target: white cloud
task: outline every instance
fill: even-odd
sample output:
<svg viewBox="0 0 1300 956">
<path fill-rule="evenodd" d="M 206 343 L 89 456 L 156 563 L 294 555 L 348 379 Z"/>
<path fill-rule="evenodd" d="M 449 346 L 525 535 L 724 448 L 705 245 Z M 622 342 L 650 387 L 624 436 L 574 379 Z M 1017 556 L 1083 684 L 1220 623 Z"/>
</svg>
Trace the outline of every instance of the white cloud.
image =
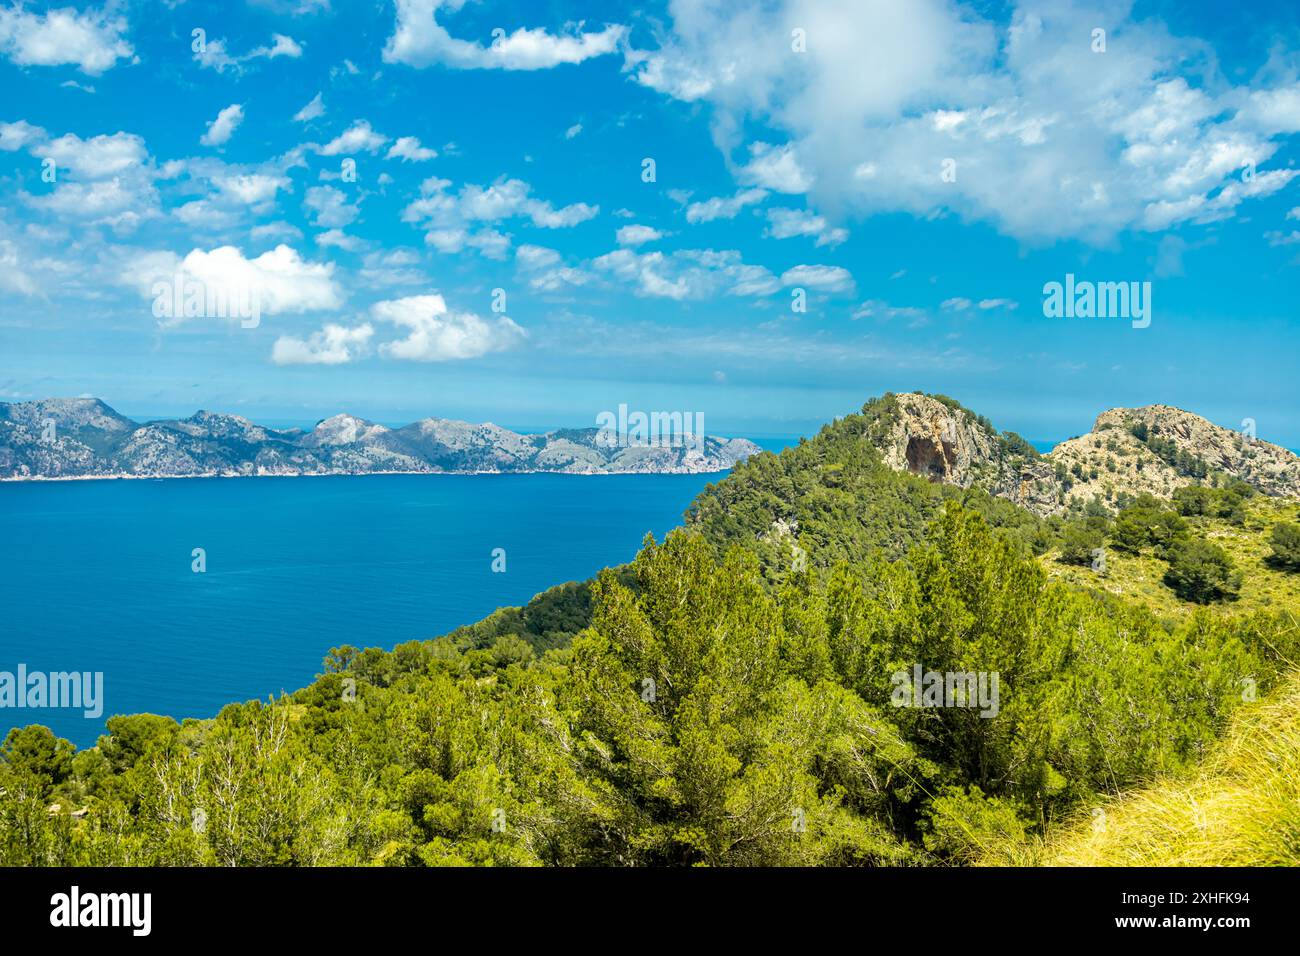
<svg viewBox="0 0 1300 956">
<path fill-rule="evenodd" d="M 151 184 L 129 177 L 115 177 L 110 179 L 87 182 L 63 182 L 47 196 L 30 198 L 29 202 L 41 209 L 62 217 L 110 226 L 120 231 L 132 229 L 143 220 L 157 215 L 158 196 Z"/>
<path fill-rule="evenodd" d="M 84 140 L 73 134 L 66 134 L 32 149 L 39 158 L 53 158 L 60 169 L 70 170 L 87 178 L 98 178 L 116 175 L 143 167 L 148 159 L 148 152 L 143 139 L 137 135 L 120 132 L 110 135 L 100 135 Z"/>
<path fill-rule="evenodd" d="M 286 35 L 276 33 L 272 35 L 273 45 L 269 47 L 265 46 L 256 48 L 248 54 L 247 59 L 264 57 L 268 59 L 273 59 L 282 56 L 293 58 L 301 58 L 303 51 L 301 45 Z"/>
<path fill-rule="evenodd" d="M 108 9 L 79 11 L 68 8 L 54 10 L 44 14 L 30 13 L 19 4 L 0 9 L 0 51 L 19 66 L 44 66 L 75 65 L 84 73 L 97 75 L 113 67 L 119 59 L 133 59 L 133 49 L 124 37 L 128 27 L 125 18 L 111 14 Z"/>
<path fill-rule="evenodd" d="M 1247 86 L 1234 86 L 1215 68 L 1213 51 L 1204 41 L 1175 35 L 1156 18 L 1137 19 L 1128 0 L 1111 0 L 1100 9 L 1081 0 L 1013 0 L 1008 16 L 988 19 L 972 5 L 949 0 L 761 0 L 743 9 L 704 0 L 673 0 L 671 26 L 655 51 L 627 51 L 626 66 L 638 82 L 673 97 L 710 104 L 714 139 L 735 168 L 737 181 L 784 193 L 809 193 L 812 205 L 859 217 L 900 211 L 923 217 L 948 213 L 990 223 L 1007 235 L 1043 243 L 1071 237 L 1103 246 L 1124 230 L 1162 230 L 1184 222 L 1204 223 L 1233 215 L 1246 202 L 1282 188 L 1297 171 L 1267 168 L 1283 137 L 1300 131 L 1300 88 L 1291 69 L 1268 69 Z M 807 54 L 774 53 L 772 24 L 797 24 L 807 32 Z M 1091 31 L 1103 20 L 1111 41 L 1104 55 L 1091 51 Z M 1259 173 L 1252 183 L 1241 182 L 1242 167 L 1253 161 Z M 774 130 L 758 142 L 746 143 L 746 130 Z"/>
<path fill-rule="evenodd" d="M 584 126 L 580 123 L 577 123 L 567 128 L 564 135 L 567 140 L 572 140 L 582 132 Z"/>
<path fill-rule="evenodd" d="M 825 218 L 810 211 L 785 208 L 774 208 L 767 211 L 768 227 L 765 234 L 773 238 L 780 239 L 796 237 L 813 237 L 818 247 L 828 246 L 833 248 L 848 239 L 847 229 L 830 226 Z"/>
<path fill-rule="evenodd" d="M 430 362 L 470 359 L 515 347 L 527 337 L 525 331 L 505 315 L 492 319 L 485 319 L 471 313 L 450 312 L 442 295 L 430 294 L 377 302 L 371 308 L 371 315 L 377 320 L 392 323 L 410 330 L 406 338 L 381 345 L 380 352 L 388 358 Z"/>
<path fill-rule="evenodd" d="M 421 198 L 409 203 L 402 213 L 403 221 L 417 224 L 426 229 L 426 242 L 444 253 L 455 253 L 468 246 L 478 249 L 491 258 L 502 258 L 508 246 L 508 238 L 496 230 L 477 228 L 479 224 L 493 224 L 515 219 L 526 219 L 536 227 L 548 229 L 567 228 L 588 220 L 598 214 L 599 207 L 580 202 L 557 208 L 550 203 L 532 196 L 530 185 L 520 180 L 503 178 L 486 187 L 472 184 L 463 185 L 457 193 L 450 192 L 451 181 L 431 176 L 421 184 Z"/>
<path fill-rule="evenodd" d="M 223 246 L 207 251 L 195 249 L 182 258 L 167 252 L 138 254 L 124 263 L 120 281 L 153 299 L 155 283 L 173 283 L 178 276 L 182 284 L 195 283 L 204 288 L 223 290 L 233 300 L 234 294 L 256 296 L 261 312 L 267 314 L 294 313 L 340 308 L 343 300 L 342 291 L 333 276 L 334 264 L 307 262 L 289 246 L 283 244 L 251 260 L 234 246 Z M 175 325 L 185 321 L 185 316 L 170 316 L 160 321 L 165 325 Z"/>
<path fill-rule="evenodd" d="M 321 233 L 315 237 L 315 241 L 318 246 L 336 248 L 354 252 L 364 248 L 364 242 L 359 238 L 346 234 L 340 229 L 334 228 Z"/>
<path fill-rule="evenodd" d="M 356 122 L 347 130 L 320 149 L 321 154 L 331 156 L 345 153 L 374 152 L 388 142 L 388 137 L 372 129 L 368 121 L 362 120 Z"/>
<path fill-rule="evenodd" d="M 778 147 L 758 141 L 750 146 L 751 161 L 739 171 L 741 181 L 749 183 L 777 192 L 789 194 L 804 194 L 811 188 L 813 180 L 797 158 L 795 148 L 789 144 Z"/>
<path fill-rule="evenodd" d="M 575 64 L 590 58 L 614 52 L 627 32 L 625 27 L 613 24 L 598 32 L 581 32 L 581 27 L 572 27 L 564 34 L 553 34 L 539 28 L 519 28 L 508 34 L 495 35 L 491 44 L 485 45 L 452 37 L 436 20 L 438 10 L 445 8 L 453 12 L 461 7 L 465 0 L 396 0 L 396 20 L 394 32 L 383 50 L 383 61 L 421 67 L 437 64 L 459 69 L 497 68 L 511 70 L 547 69 L 563 64 Z"/>
<path fill-rule="evenodd" d="M 516 258 L 521 267 L 528 269 L 548 268 L 557 264 L 562 260 L 558 251 L 550 248 L 529 244 L 525 244 L 518 247 L 516 251 Z"/>
<path fill-rule="evenodd" d="M 422 162 L 432 160 L 438 156 L 437 151 L 431 148 L 423 147 L 418 138 L 410 136 L 398 138 L 387 154 L 385 159 L 400 159 L 404 161 Z"/>
<path fill-rule="evenodd" d="M 294 115 L 293 119 L 297 122 L 306 122 L 321 117 L 325 111 L 323 104 L 322 94 L 318 92 L 315 97 Z"/>
<path fill-rule="evenodd" d="M 363 354 L 375 330 L 370 322 L 351 328 L 332 323 L 326 323 L 321 330 L 314 332 L 306 339 L 290 336 L 280 336 L 273 345 L 272 359 L 277 365 L 310 364 L 336 365 L 348 363 Z"/>
<path fill-rule="evenodd" d="M 289 189 L 290 182 L 286 176 L 263 173 L 233 173 L 214 176 L 212 181 L 223 198 L 248 206 L 254 206 L 274 199 L 280 189 Z"/>
<path fill-rule="evenodd" d="M 18 246 L 8 239 L 0 238 L 0 289 L 28 296 L 38 295 L 38 287 L 20 258 Z"/>
<path fill-rule="evenodd" d="M 303 206 L 312 213 L 315 225 L 326 228 L 344 227 L 354 221 L 359 214 L 359 208 L 354 204 L 348 203 L 346 194 L 333 186 L 313 186 L 306 191 Z"/>
<path fill-rule="evenodd" d="M 24 128 L 23 133 L 28 151 L 41 160 L 53 160 L 58 171 L 57 186 L 46 195 L 22 195 L 27 203 L 59 217 L 97 225 L 107 225 L 118 231 L 130 230 L 144 220 L 158 216 L 159 197 L 153 183 L 160 173 L 152 164 L 142 138 L 123 132 L 84 139 L 70 133 L 49 141 L 35 136 L 33 128 Z"/>
<path fill-rule="evenodd" d="M 243 108 L 241 104 L 233 104 L 219 111 L 217 118 L 207 125 L 207 130 L 200 140 L 201 145 L 212 146 L 218 146 L 227 143 L 244 118 Z"/>
<path fill-rule="evenodd" d="M 44 140 L 46 135 L 45 130 L 24 120 L 19 120 L 13 123 L 5 122 L 0 122 L 0 151 L 12 152 L 34 143 Z"/>
<path fill-rule="evenodd" d="M 243 73 L 246 64 L 258 59 L 274 59 L 279 57 L 300 58 L 303 52 L 301 45 L 291 37 L 277 33 L 272 35 L 273 44 L 256 47 L 243 56 L 234 56 L 228 52 L 225 40 L 221 38 L 204 39 L 203 47 L 193 52 L 193 59 L 203 67 L 213 69 L 219 73 L 223 73 L 229 68 L 236 74 Z"/>
<path fill-rule="evenodd" d="M 618 228 L 616 235 L 616 240 L 620 246 L 638 246 L 648 242 L 656 241 L 664 237 L 666 233 L 649 226 L 635 224 Z"/>
<path fill-rule="evenodd" d="M 806 287 L 829 292 L 845 291 L 853 287 L 854 281 L 850 272 L 842 267 L 821 265 L 798 265 L 784 272 L 781 277 L 782 284 L 788 287 Z"/>
<path fill-rule="evenodd" d="M 765 268 L 744 263 L 741 254 L 734 250 L 682 250 L 669 254 L 656 251 L 644 253 L 625 248 L 601 255 L 592 261 L 592 266 L 602 272 L 632 285 L 634 294 L 645 297 L 669 298 L 674 300 L 703 299 L 722 294 L 741 296 L 767 295 L 781 287 L 775 276 Z"/>
<path fill-rule="evenodd" d="M 686 209 L 686 220 L 691 223 L 709 222 L 719 219 L 733 219 L 743 208 L 762 202 L 768 194 L 765 189 L 752 188 L 739 191 L 731 197 L 717 197 L 689 204 Z"/>
</svg>

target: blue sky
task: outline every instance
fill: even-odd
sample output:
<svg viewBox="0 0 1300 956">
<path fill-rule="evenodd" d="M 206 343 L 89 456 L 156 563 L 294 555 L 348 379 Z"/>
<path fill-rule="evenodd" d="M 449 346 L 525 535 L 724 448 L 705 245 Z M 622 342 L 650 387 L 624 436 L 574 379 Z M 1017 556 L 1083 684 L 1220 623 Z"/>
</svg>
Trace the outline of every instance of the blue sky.
<svg viewBox="0 0 1300 956">
<path fill-rule="evenodd" d="M 433 414 L 526 428 L 589 425 L 615 407 L 702 411 L 708 432 L 760 436 L 800 434 L 886 390 L 941 391 L 1034 440 L 1081 434 L 1104 407 L 1169 402 L 1233 427 L 1253 417 L 1261 437 L 1300 448 L 1296 363 L 1300 277 L 1300 16 L 1294 3 L 1256 2 L 1224 15 L 1220 3 L 895 0 L 588 2 L 269 0 L 135 0 L 79 5 L 0 2 L 0 401 L 89 393 L 136 417 L 219 409 L 270 422 L 310 422 L 341 410 L 394 424 Z M 1096 282 L 1152 282 L 1152 322 L 1043 316 L 1043 286 L 1068 274 Z M 158 281 L 254 294 L 258 324 L 233 316 L 156 314 Z"/>
</svg>

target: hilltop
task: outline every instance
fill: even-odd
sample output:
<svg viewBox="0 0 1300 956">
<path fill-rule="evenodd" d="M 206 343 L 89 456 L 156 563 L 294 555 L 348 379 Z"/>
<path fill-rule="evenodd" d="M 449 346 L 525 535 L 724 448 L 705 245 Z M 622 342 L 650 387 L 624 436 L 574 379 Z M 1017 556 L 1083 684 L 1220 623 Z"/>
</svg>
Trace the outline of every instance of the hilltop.
<svg viewBox="0 0 1300 956">
<path fill-rule="evenodd" d="M 395 429 L 346 414 L 327 417 L 310 430 L 265 428 L 239 416 L 202 410 L 185 419 L 136 423 L 97 399 L 50 399 L 0 405 L 0 479 L 94 477 L 296 476 L 300 475 L 402 473 L 707 473 L 725 470 L 761 450 L 747 439 L 704 436 L 702 448 L 690 448 L 683 443 L 610 444 L 597 428 L 558 430 L 539 435 L 522 435 L 492 424 L 429 418 Z"/>
<path fill-rule="evenodd" d="M 862 408 L 868 424 L 864 433 L 889 467 L 964 488 L 980 488 L 1045 517 L 1081 510 L 1094 502 L 1111 511 L 1144 493 L 1167 499 L 1179 488 L 1195 484 L 1221 484 L 1236 478 L 1269 496 L 1300 497 L 1300 457 L 1280 446 L 1214 424 L 1190 412 L 1165 405 L 1103 410 L 1088 434 L 1066 440 L 1043 456 L 1017 434 L 998 431 L 989 421 L 947 397 L 915 393 L 883 395 Z"/>
</svg>

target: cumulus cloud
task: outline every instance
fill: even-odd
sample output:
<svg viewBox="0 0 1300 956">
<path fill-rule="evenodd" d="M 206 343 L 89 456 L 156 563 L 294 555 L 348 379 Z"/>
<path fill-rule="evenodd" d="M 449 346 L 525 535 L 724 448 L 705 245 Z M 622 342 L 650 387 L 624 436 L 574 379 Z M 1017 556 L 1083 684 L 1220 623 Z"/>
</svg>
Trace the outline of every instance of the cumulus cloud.
<svg viewBox="0 0 1300 956">
<path fill-rule="evenodd" d="M 789 194 L 804 194 L 811 188 L 813 180 L 798 159 L 795 148 L 789 144 L 779 147 L 761 142 L 750 145 L 751 159 L 739 172 L 741 181 L 749 183 L 777 192 Z"/>
<path fill-rule="evenodd" d="M 437 362 L 470 359 L 516 347 L 526 338 L 526 332 L 506 316 L 486 319 L 472 313 L 450 311 L 442 295 L 430 294 L 383 301 L 374 304 L 370 309 L 373 319 L 394 324 L 410 331 L 405 338 L 380 345 L 380 353 L 389 358 L 428 362 Z"/>
<path fill-rule="evenodd" d="M 333 323 L 326 323 L 321 329 L 313 333 L 305 339 L 292 336 L 280 336 L 273 345 L 272 360 L 279 365 L 309 364 L 324 365 L 334 365 L 345 364 L 364 354 L 375 330 L 369 322 L 352 328 Z"/>
<path fill-rule="evenodd" d="M 774 208 L 767 211 L 768 226 L 764 235 L 779 239 L 798 237 L 810 237 L 815 239 L 815 244 L 819 247 L 824 246 L 835 247 L 848 239 L 848 231 L 843 228 L 830 226 L 825 218 L 810 211 L 785 208 Z"/>
<path fill-rule="evenodd" d="M 215 175 L 211 178 L 221 197 L 236 203 L 248 206 L 257 206 L 274 199 L 280 189 L 288 189 L 290 182 L 285 175 L 265 173 L 243 173 L 233 172 Z"/>
<path fill-rule="evenodd" d="M 780 289 L 780 284 L 772 273 L 764 267 L 746 264 L 738 250 L 684 249 L 668 255 L 659 251 L 643 253 L 625 247 L 598 257 L 591 264 L 599 271 L 631 285 L 635 295 L 679 300 L 704 299 L 720 294 L 755 296 L 769 294 Z"/>
<path fill-rule="evenodd" d="M 207 130 L 200 140 L 201 145 L 212 146 L 218 146 L 227 143 L 244 118 L 244 112 L 241 104 L 232 104 L 219 112 L 216 118 L 207 125 Z"/>
<path fill-rule="evenodd" d="M 35 127 L 26 126 L 21 133 L 26 149 L 41 161 L 52 160 L 59 173 L 55 190 L 45 195 L 22 195 L 26 203 L 57 216 L 84 223 L 107 225 L 119 231 L 131 230 L 142 221 L 158 215 L 159 197 L 153 181 L 162 173 L 152 165 L 142 137 L 123 132 L 100 135 L 84 140 L 72 133 L 49 140 Z"/>
<path fill-rule="evenodd" d="M 368 121 L 362 120 L 356 122 L 343 133 L 319 149 L 321 154 L 329 156 L 362 152 L 375 152 L 388 142 L 388 137 L 372 129 Z"/>
<path fill-rule="evenodd" d="M 19 66 L 46 66 L 73 65 L 86 74 L 97 75 L 113 67 L 119 59 L 133 59 L 133 48 L 126 40 L 127 23 L 124 17 L 113 15 L 107 9 L 79 11 L 68 8 L 53 10 L 43 14 L 32 13 L 19 4 L 0 9 L 0 52 Z"/>
<path fill-rule="evenodd" d="M 634 224 L 618 228 L 616 235 L 616 240 L 620 246 L 637 246 L 662 239 L 666 235 L 659 230 L 645 225 Z"/>
<path fill-rule="evenodd" d="M 593 218 L 599 211 L 599 206 L 577 203 L 557 208 L 550 203 L 532 196 L 530 185 L 520 180 L 503 178 L 488 186 L 465 184 L 456 192 L 452 192 L 450 180 L 432 177 L 422 182 L 420 198 L 413 201 L 403 210 L 402 219 L 426 229 L 426 242 L 445 253 L 456 253 L 469 246 L 492 258 L 502 258 L 509 247 L 509 237 L 485 225 L 520 219 L 528 221 L 538 228 L 552 229 L 567 228 Z"/>
<path fill-rule="evenodd" d="M 438 156 L 437 151 L 431 148 L 423 147 L 419 139 L 411 136 L 399 137 L 386 155 L 385 159 L 400 159 L 404 161 L 422 162 L 432 160 Z"/>
<path fill-rule="evenodd" d="M 116 175 L 144 166 L 148 158 L 148 152 L 143 139 L 135 134 L 120 132 L 110 135 L 100 135 L 84 140 L 73 134 L 67 134 L 42 144 L 35 150 L 41 157 L 54 159 L 60 168 L 87 178 L 98 178 Z"/>
<path fill-rule="evenodd" d="M 540 28 L 519 28 L 508 34 L 501 31 L 488 46 L 456 38 L 437 22 L 438 11 L 445 9 L 455 12 L 465 0 L 396 0 L 396 19 L 394 31 L 383 51 L 383 61 L 421 67 L 437 64 L 459 69 L 487 69 L 528 70 L 547 69 L 563 64 L 576 64 L 590 58 L 615 52 L 627 32 L 624 26 L 611 25 L 598 32 L 582 32 L 580 25 L 569 25 L 564 33 L 554 34 Z"/>
<path fill-rule="evenodd" d="M 262 59 L 271 60 L 279 57 L 300 58 L 303 52 L 302 45 L 287 35 L 277 33 L 272 35 L 272 44 L 257 47 L 242 56 L 231 55 L 223 38 L 204 39 L 202 46 L 193 52 L 193 59 L 203 67 L 223 73 L 228 69 L 239 75 L 251 61 Z"/>
<path fill-rule="evenodd" d="M 334 264 L 308 262 L 289 246 L 282 244 L 255 258 L 248 260 L 237 247 L 223 246 L 207 251 L 195 248 L 183 258 L 168 252 L 139 253 L 124 263 L 121 274 L 123 284 L 137 289 L 144 295 L 154 299 L 157 283 L 178 284 L 183 288 L 192 285 L 208 290 L 218 290 L 234 302 L 236 296 L 254 297 L 263 314 L 297 313 L 339 308 L 343 301 L 342 290 L 334 278 Z M 181 315 L 159 317 L 162 325 L 177 325 L 192 317 Z"/>
<path fill-rule="evenodd" d="M 657 50 L 628 50 L 627 67 L 637 82 L 679 99 L 710 104 L 714 136 L 740 183 L 788 194 L 808 193 L 814 205 L 860 216 L 899 211 L 924 216 L 948 213 L 991 223 L 1006 235 L 1044 243 L 1068 237 L 1105 245 L 1123 230 L 1163 230 L 1185 222 L 1202 223 L 1232 216 L 1243 203 L 1282 189 L 1300 170 L 1267 167 L 1284 137 L 1300 130 L 1300 85 L 1286 69 L 1262 73 L 1255 90 L 1233 85 L 1214 69 L 1212 51 L 1198 39 L 1174 36 L 1157 19 L 1135 19 L 1129 0 L 1085 4 L 1079 0 L 1018 0 L 1005 19 L 988 19 L 970 5 L 948 0 L 761 0 L 741 10 L 704 0 L 674 0 L 671 25 Z M 774 53 L 772 24 L 797 24 L 807 32 L 807 53 Z M 1090 32 L 1100 24 L 1109 30 L 1106 53 L 1093 52 Z M 759 126 L 776 132 L 746 143 L 745 131 Z M 1248 182 L 1241 175 L 1252 163 L 1258 172 Z"/>
<path fill-rule="evenodd" d="M 691 203 L 687 206 L 685 215 L 688 222 L 693 223 L 709 222 L 719 219 L 734 219 L 744 207 L 761 203 L 768 195 L 766 190 L 758 188 L 743 189 L 730 197 L 717 197 Z"/>
<path fill-rule="evenodd" d="M 345 193 L 333 186 L 313 186 L 306 191 L 303 205 L 313 216 L 314 225 L 326 228 L 334 228 L 346 226 L 353 222 L 359 214 L 359 208 L 354 204 L 350 204 Z"/>
<path fill-rule="evenodd" d="M 46 135 L 45 130 L 24 120 L 13 122 L 0 122 L 0 151 L 12 152 L 25 147 L 32 143 L 44 140 Z"/>
</svg>

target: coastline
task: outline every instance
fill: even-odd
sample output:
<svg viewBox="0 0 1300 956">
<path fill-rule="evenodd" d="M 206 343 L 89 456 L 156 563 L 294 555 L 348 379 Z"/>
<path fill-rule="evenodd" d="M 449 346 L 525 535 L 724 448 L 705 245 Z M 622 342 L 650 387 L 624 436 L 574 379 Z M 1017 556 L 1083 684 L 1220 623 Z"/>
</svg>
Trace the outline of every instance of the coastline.
<svg viewBox="0 0 1300 956">
<path fill-rule="evenodd" d="M 156 480 L 298 478 L 361 477 L 404 475 L 438 477 L 537 475 L 565 475 L 581 477 L 670 475 L 722 475 L 731 471 L 729 467 L 714 470 L 672 469 L 667 470 L 577 471 L 542 469 L 515 470 L 437 471 L 391 470 L 359 472 L 302 472 L 251 474 L 234 472 L 217 472 L 193 474 L 174 474 L 142 475 L 129 473 L 49 476 L 44 475 L 0 476 L 0 483 L 96 481 L 135 480 Z"/>
</svg>

